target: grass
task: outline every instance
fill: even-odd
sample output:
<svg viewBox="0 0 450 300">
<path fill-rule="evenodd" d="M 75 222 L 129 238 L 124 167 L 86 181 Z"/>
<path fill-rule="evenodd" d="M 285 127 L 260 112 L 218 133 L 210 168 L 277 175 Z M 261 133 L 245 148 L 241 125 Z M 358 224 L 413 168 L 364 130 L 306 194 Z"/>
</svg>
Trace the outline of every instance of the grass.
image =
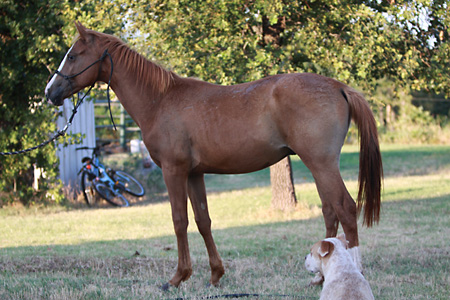
<svg viewBox="0 0 450 300">
<path fill-rule="evenodd" d="M 293 159 L 297 195 L 300 201 L 298 209 L 289 213 L 274 211 L 270 208 L 269 174 L 267 170 L 245 175 L 221 176 L 207 175 L 209 202 L 214 237 L 227 269 L 219 288 L 205 287 L 210 275 L 205 246 L 190 215 L 189 238 L 194 271 L 193 276 L 178 289 L 163 292 L 158 288 L 173 275 L 177 262 L 176 240 L 174 236 L 169 205 L 166 201 L 147 199 L 125 210 L 107 207 L 70 209 L 57 208 L 31 209 L 7 207 L 0 212 L 0 299 L 175 299 L 179 297 L 198 299 L 203 296 L 238 293 L 283 294 L 301 296 L 305 299 L 319 299 L 320 287 L 307 288 L 312 276 L 304 268 L 303 259 L 312 244 L 323 237 L 325 231 L 320 209 L 320 201 L 309 173 L 299 160 Z M 366 277 L 370 283 L 376 299 L 447 299 L 450 289 L 450 146 L 400 146 L 382 146 L 386 176 L 380 225 L 369 229 L 360 227 L 361 248 Z M 358 153 L 356 146 L 345 146 L 341 161 L 341 169 L 351 194 L 355 196 L 357 184 Z M 268 297 L 262 297 L 258 299 L 275 299 Z"/>
</svg>

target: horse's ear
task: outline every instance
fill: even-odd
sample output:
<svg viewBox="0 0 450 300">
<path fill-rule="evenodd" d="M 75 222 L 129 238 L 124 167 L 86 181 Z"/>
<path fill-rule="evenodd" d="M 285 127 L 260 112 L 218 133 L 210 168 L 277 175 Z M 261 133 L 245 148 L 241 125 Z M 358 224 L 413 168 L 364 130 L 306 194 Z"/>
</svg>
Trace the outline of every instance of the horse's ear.
<svg viewBox="0 0 450 300">
<path fill-rule="evenodd" d="M 85 27 L 80 23 L 82 22 L 76 21 L 75 23 L 77 30 L 79 34 L 79 38 L 85 40 L 86 40 L 87 36 L 87 31 L 86 27 Z"/>
<path fill-rule="evenodd" d="M 334 245 L 332 242 L 326 241 L 322 241 L 318 250 L 318 254 L 322 257 L 324 257 L 332 253 L 334 249 Z"/>
</svg>

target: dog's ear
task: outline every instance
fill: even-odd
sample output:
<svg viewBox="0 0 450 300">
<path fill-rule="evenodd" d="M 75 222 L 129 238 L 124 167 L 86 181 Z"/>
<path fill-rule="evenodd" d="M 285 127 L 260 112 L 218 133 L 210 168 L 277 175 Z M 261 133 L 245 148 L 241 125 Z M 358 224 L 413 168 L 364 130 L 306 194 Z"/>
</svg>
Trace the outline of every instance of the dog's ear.
<svg viewBox="0 0 450 300">
<path fill-rule="evenodd" d="M 346 249 L 348 249 L 348 245 L 349 243 L 345 236 L 345 233 L 342 233 L 338 235 L 337 238 L 341 241 L 345 248 Z"/>
<path fill-rule="evenodd" d="M 334 248 L 334 244 L 332 242 L 326 241 L 322 241 L 318 250 L 318 253 L 322 258 L 325 257 L 333 252 Z"/>
</svg>

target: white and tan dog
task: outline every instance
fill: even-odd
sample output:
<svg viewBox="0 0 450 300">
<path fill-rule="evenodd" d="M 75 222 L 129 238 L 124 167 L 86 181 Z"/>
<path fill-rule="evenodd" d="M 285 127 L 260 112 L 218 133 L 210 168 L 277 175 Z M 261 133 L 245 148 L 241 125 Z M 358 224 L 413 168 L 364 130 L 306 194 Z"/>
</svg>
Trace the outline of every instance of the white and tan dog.
<svg viewBox="0 0 450 300">
<path fill-rule="evenodd" d="M 323 289 L 321 293 L 320 300 L 336 300 L 340 299 L 353 300 L 359 300 L 374 299 L 369 283 L 365 279 L 357 266 L 347 248 L 347 242 L 344 236 L 340 236 L 337 238 L 328 238 L 313 245 L 311 249 L 311 253 L 306 256 L 305 261 L 305 265 L 306 269 L 314 273 L 320 273 L 324 275 Z"/>
</svg>

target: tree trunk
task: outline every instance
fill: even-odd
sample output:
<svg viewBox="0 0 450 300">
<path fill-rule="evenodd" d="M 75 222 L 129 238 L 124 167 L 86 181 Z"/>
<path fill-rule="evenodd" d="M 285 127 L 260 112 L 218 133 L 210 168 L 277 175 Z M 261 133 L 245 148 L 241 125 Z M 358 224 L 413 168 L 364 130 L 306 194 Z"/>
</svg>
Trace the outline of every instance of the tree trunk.
<svg viewBox="0 0 450 300">
<path fill-rule="evenodd" d="M 293 181 L 293 177 L 290 158 L 288 156 L 276 164 L 270 167 L 270 174 L 272 190 L 272 207 L 284 211 L 288 211 L 294 209 L 297 203 Z"/>
</svg>

